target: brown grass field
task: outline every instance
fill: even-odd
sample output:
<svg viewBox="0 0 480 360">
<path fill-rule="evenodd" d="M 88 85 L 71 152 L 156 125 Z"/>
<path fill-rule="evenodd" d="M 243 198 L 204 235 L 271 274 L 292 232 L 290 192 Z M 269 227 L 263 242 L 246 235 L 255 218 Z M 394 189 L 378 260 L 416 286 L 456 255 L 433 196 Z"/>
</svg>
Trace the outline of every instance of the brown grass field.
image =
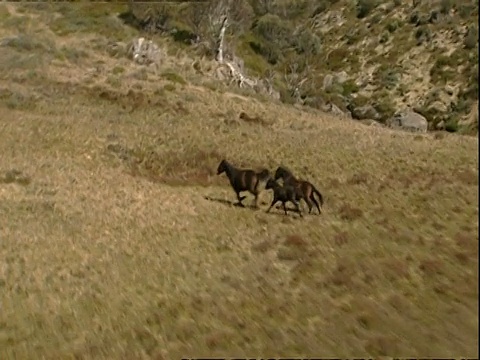
<svg viewBox="0 0 480 360">
<path fill-rule="evenodd" d="M 56 35 L 47 28 L 46 14 L 16 15 L 14 5 L 1 5 L 0 17 L 5 16 L 0 38 L 17 36 L 17 41 L 0 47 L 0 359 L 178 359 L 183 356 L 270 356 L 363 357 L 393 356 L 478 358 L 478 138 L 442 133 L 418 135 L 369 126 L 316 112 L 199 85 L 178 59 L 177 77 L 142 69 L 125 59 L 112 59 L 95 49 L 94 34 Z M 289 167 L 300 177 L 312 181 L 326 198 L 323 214 L 300 217 L 292 211 L 286 217 L 279 208 L 265 214 L 272 193 L 262 192 L 260 209 L 233 207 L 234 195 L 225 176 L 215 175 L 216 166 L 223 157 L 240 166 L 274 170 L 280 163 Z M 238 117 L 242 110 L 257 121 L 245 122 Z M 25 28 L 31 39 L 18 37 L 18 26 Z M 84 54 L 72 49 L 75 44 L 84 44 Z M 124 69 L 111 75 L 116 63 Z"/>
</svg>

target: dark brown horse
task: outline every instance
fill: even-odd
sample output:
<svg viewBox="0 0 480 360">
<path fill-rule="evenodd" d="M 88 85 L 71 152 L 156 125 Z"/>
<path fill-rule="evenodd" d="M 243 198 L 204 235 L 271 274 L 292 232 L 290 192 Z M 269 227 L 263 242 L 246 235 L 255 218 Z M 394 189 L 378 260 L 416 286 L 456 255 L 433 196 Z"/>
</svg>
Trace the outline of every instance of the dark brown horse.
<svg viewBox="0 0 480 360">
<path fill-rule="evenodd" d="M 247 197 L 245 196 L 240 196 L 241 192 L 247 191 L 255 196 L 255 207 L 258 207 L 258 196 L 260 192 L 260 184 L 270 178 L 270 173 L 268 169 L 257 172 L 251 169 L 243 169 L 237 168 L 227 161 L 224 158 L 220 163 L 217 169 L 217 176 L 225 172 L 229 180 L 231 185 L 237 196 L 238 204 L 243 207 L 242 201 Z"/>
<path fill-rule="evenodd" d="M 273 190 L 273 200 L 270 206 L 267 211 L 267 214 L 275 204 L 280 201 L 282 204 L 286 216 L 287 214 L 286 202 L 290 201 L 295 207 L 300 216 L 303 217 L 299 205 L 297 201 L 297 191 L 292 185 L 286 184 L 282 186 L 275 180 L 271 178 L 267 182 L 265 188 L 266 190 L 271 189 Z"/>
<path fill-rule="evenodd" d="M 318 211 L 320 215 L 321 213 L 319 204 L 315 198 L 314 194 L 317 196 L 320 203 L 323 207 L 323 197 L 321 193 L 316 189 L 314 185 L 307 181 L 295 178 L 293 174 L 289 170 L 281 166 L 276 169 L 275 175 L 275 180 L 282 179 L 284 183 L 293 186 L 296 190 L 297 201 L 303 199 L 307 204 L 309 208 L 309 214 L 311 213 L 314 203 Z"/>
</svg>

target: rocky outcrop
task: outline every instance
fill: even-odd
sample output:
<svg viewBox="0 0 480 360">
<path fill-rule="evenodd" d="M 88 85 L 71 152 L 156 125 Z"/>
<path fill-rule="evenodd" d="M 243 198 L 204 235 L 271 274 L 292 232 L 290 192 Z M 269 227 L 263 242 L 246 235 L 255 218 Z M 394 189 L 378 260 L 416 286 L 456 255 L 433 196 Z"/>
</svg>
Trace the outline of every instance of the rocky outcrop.
<svg viewBox="0 0 480 360">
<path fill-rule="evenodd" d="M 423 116 L 413 111 L 407 110 L 408 111 L 403 111 L 396 114 L 390 119 L 386 122 L 389 127 L 402 129 L 407 131 L 416 132 L 420 132 L 425 133 L 428 129 L 428 123 L 427 119 Z"/>
</svg>

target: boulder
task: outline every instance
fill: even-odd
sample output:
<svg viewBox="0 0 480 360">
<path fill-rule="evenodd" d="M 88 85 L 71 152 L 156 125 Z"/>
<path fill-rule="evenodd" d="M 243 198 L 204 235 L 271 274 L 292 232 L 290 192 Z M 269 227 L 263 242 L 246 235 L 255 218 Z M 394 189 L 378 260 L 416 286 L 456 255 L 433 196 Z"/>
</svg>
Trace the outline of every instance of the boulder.
<svg viewBox="0 0 480 360">
<path fill-rule="evenodd" d="M 333 85 L 333 81 L 334 79 L 333 75 L 329 74 L 326 74 L 323 80 L 323 87 L 322 85 L 323 90 L 324 90 L 332 86 Z"/>
<path fill-rule="evenodd" d="M 327 103 L 321 107 L 321 110 L 332 114 L 336 116 L 343 117 L 351 118 L 351 114 L 347 111 L 347 112 L 342 111 L 339 107 L 334 104 L 330 102 Z"/>
<path fill-rule="evenodd" d="M 328 74 L 324 76 L 322 87 L 322 90 L 325 90 L 331 88 L 335 85 L 340 85 L 344 83 L 348 80 L 348 75 L 345 71 L 341 71 L 333 75 L 332 74 Z"/>
<path fill-rule="evenodd" d="M 428 122 L 426 118 L 420 114 L 413 111 L 407 110 L 409 111 L 403 111 L 396 114 L 390 119 L 386 122 L 390 127 L 399 128 L 409 131 L 416 132 L 421 132 L 425 133 L 428 129 Z"/>
<path fill-rule="evenodd" d="M 134 61 L 139 64 L 146 65 L 159 62 L 161 57 L 161 52 L 158 46 L 151 40 L 147 40 L 142 37 L 132 40 L 127 50 L 127 55 Z"/>
</svg>

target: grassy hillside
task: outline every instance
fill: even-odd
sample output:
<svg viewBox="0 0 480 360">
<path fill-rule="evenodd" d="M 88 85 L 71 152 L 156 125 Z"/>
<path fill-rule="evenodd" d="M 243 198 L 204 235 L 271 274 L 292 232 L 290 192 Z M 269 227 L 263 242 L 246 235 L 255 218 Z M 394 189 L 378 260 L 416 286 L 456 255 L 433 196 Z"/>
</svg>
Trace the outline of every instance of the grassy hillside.
<svg viewBox="0 0 480 360">
<path fill-rule="evenodd" d="M 445 0 L 400 1 L 386 0 L 321 0 L 317 1 L 279 0 L 267 0 L 257 1 L 239 0 L 231 10 L 231 26 L 228 31 L 230 51 L 241 57 L 250 74 L 262 77 L 269 71 L 275 72 L 274 82 L 284 102 L 292 103 L 292 89 L 287 86 L 285 75 L 290 73 L 292 65 L 296 64 L 296 71 L 309 79 L 299 90 L 300 101 L 306 105 L 321 109 L 328 101 L 358 119 L 372 119 L 384 123 L 396 112 L 408 107 L 424 115 L 429 122 L 429 129 L 476 134 L 478 130 L 478 120 L 471 120 L 470 111 L 478 108 L 478 1 L 472 0 L 453 1 Z M 212 11 L 203 18 L 199 14 L 203 8 L 209 6 L 207 2 L 192 9 L 191 5 L 171 5 L 133 4 L 131 10 L 139 20 L 155 20 L 162 33 L 172 33 L 177 40 L 191 39 L 190 32 L 209 40 L 212 35 Z"/>
<path fill-rule="evenodd" d="M 87 15 L 73 19 L 72 5 L 0 5 L 0 20 L 0 358 L 173 359 L 183 356 L 323 356 L 381 356 L 478 357 L 478 138 L 446 133 L 415 135 L 361 124 L 309 109 L 242 94 L 202 76 L 193 67 L 188 50 L 173 46 L 169 39 L 157 39 L 168 52 L 158 70 L 137 65 L 125 58 L 113 58 L 104 50 L 111 38 L 128 42 L 137 31 L 122 24 L 112 6 L 76 7 Z M 223 157 L 240 166 L 275 169 L 281 163 L 291 168 L 298 176 L 313 181 L 326 198 L 323 214 L 300 217 L 294 212 L 285 217 L 279 208 L 265 214 L 272 193 L 263 192 L 260 210 L 232 206 L 235 197 L 225 177 L 215 175 L 216 166 Z M 247 122 L 239 117 L 242 111 L 255 120 Z"/>
</svg>

